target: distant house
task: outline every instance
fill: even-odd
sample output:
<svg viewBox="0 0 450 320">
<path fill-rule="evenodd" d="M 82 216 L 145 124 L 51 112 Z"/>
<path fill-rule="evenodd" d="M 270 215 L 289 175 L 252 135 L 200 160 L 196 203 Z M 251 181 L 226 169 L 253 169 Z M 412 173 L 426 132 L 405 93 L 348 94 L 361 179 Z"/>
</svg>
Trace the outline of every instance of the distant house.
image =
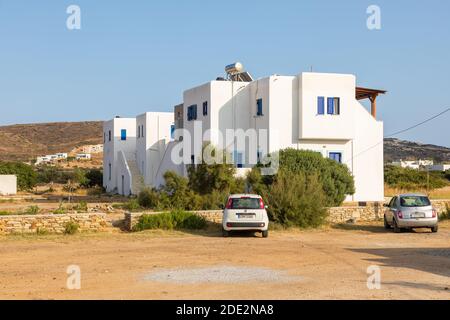
<svg viewBox="0 0 450 320">
<path fill-rule="evenodd" d="M 428 170 L 433 171 L 440 171 L 444 172 L 445 171 L 450 170 L 450 164 L 434 164 L 436 165 L 427 166 Z"/>
<path fill-rule="evenodd" d="M 79 153 L 81 154 L 77 154 L 75 158 L 77 159 L 75 160 L 90 160 L 91 158 L 91 154 L 85 153 Z"/>
<path fill-rule="evenodd" d="M 62 159 L 67 159 L 68 155 L 67 153 L 57 153 L 56 155 L 57 159 L 59 159 L 64 160 Z"/>
<path fill-rule="evenodd" d="M 15 195 L 17 192 L 17 177 L 14 175 L 0 175 L 0 195 Z"/>
<path fill-rule="evenodd" d="M 87 154 L 91 154 L 102 153 L 103 151 L 103 144 L 99 144 L 97 145 L 87 145 L 82 147 L 82 152 Z"/>
<path fill-rule="evenodd" d="M 400 159 L 399 161 L 395 161 L 391 163 L 392 165 L 397 166 L 404 168 L 416 169 L 417 170 L 421 168 L 430 167 L 428 166 L 433 166 L 434 163 L 433 160 L 421 160 L 423 159 L 415 160 L 405 160 L 405 161 Z"/>
<path fill-rule="evenodd" d="M 35 165 L 39 165 L 43 163 L 47 163 L 51 162 L 51 158 L 47 156 L 40 156 L 36 158 L 36 160 Z"/>
</svg>

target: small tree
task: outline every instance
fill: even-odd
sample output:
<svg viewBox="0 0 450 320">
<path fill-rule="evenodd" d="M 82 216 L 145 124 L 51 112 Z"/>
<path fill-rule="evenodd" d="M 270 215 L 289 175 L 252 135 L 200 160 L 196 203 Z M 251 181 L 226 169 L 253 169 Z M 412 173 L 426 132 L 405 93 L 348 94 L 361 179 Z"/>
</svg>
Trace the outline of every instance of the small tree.
<svg viewBox="0 0 450 320">
<path fill-rule="evenodd" d="M 301 173 L 293 174 L 285 170 L 281 170 L 277 175 L 272 184 L 268 188 L 267 193 L 263 195 L 269 207 L 268 212 L 272 220 L 286 226 L 311 227 L 316 227 L 321 225 L 324 221 L 327 215 L 327 210 L 325 209 L 326 197 L 318 177 L 316 174 L 308 175 Z"/>
<path fill-rule="evenodd" d="M 17 162 L 0 162 L 0 174 L 11 175 L 17 175 L 17 186 L 19 190 L 30 190 L 36 185 L 37 181 L 37 175 L 31 166 L 23 163 Z"/>
</svg>

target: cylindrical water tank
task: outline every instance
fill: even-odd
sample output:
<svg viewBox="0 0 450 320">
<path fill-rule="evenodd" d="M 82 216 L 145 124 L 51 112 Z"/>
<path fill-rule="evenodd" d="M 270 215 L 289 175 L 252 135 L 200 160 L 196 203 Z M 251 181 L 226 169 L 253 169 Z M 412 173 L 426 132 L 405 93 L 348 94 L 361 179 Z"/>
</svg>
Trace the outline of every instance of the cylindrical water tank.
<svg viewBox="0 0 450 320">
<path fill-rule="evenodd" d="M 226 73 L 229 74 L 234 74 L 239 73 L 243 71 L 243 65 L 239 62 L 237 62 L 226 66 L 225 69 Z"/>
</svg>

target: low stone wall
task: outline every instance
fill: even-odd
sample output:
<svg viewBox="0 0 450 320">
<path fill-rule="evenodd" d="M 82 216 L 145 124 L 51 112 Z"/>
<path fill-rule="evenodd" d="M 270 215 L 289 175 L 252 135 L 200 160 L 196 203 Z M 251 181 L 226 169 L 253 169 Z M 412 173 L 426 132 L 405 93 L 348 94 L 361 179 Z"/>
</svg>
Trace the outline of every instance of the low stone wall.
<svg viewBox="0 0 450 320">
<path fill-rule="evenodd" d="M 132 212 L 134 213 L 127 212 L 126 214 L 125 212 L 124 222 L 124 226 L 125 230 L 132 231 L 133 227 L 138 223 L 140 217 L 145 214 L 159 214 L 164 212 Z M 195 211 L 194 213 L 204 217 L 206 220 L 215 223 L 219 223 L 219 225 L 222 221 L 222 210 L 208 210 L 204 211 Z"/>
<path fill-rule="evenodd" d="M 57 215 L 53 214 L 43 215 L 10 215 L 0 216 L 0 234 L 27 233 L 37 233 L 38 231 L 52 233 L 64 233 L 66 224 L 71 221 L 78 223 L 80 232 L 89 231 L 101 231 L 107 227 L 106 214 L 102 213 L 80 213 L 78 214 L 65 214 Z"/>
<path fill-rule="evenodd" d="M 329 211 L 328 222 L 333 223 L 344 223 L 351 220 L 356 221 L 375 221 L 383 218 L 385 208 L 381 202 L 373 202 L 368 204 L 365 206 L 351 206 L 333 207 L 328 209 Z M 433 206 L 436 211 L 440 214 L 446 212 L 446 208 L 450 206 L 450 200 L 431 200 Z"/>
<path fill-rule="evenodd" d="M 358 206 L 345 206 L 328 208 L 329 214 L 327 221 L 330 223 L 344 223 L 350 221 L 376 221 L 382 219 L 386 208 L 384 207 L 382 202 L 371 202 Z M 159 214 L 163 212 L 138 212 L 136 213 L 125 213 L 125 217 L 124 222 L 125 230 L 132 231 L 133 228 L 137 223 L 143 214 Z M 207 221 L 221 224 L 222 220 L 222 210 L 210 210 L 206 211 L 195 211 L 195 213 L 205 217 Z M 450 207 L 450 200 L 432 200 L 433 206 L 437 211 L 440 214 L 446 211 L 446 206 Z"/>
</svg>

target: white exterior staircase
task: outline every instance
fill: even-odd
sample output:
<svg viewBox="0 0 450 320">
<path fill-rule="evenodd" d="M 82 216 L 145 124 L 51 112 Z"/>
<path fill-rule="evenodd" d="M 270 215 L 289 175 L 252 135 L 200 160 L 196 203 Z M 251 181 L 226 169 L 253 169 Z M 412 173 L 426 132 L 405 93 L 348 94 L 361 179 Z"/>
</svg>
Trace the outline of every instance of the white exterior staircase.
<svg viewBox="0 0 450 320">
<path fill-rule="evenodd" d="M 135 195 L 137 195 L 143 190 L 145 186 L 144 182 L 144 178 L 140 172 L 137 163 L 136 158 L 136 154 L 134 153 L 127 153 L 126 158 L 128 166 L 131 176 L 131 193 Z"/>
</svg>

